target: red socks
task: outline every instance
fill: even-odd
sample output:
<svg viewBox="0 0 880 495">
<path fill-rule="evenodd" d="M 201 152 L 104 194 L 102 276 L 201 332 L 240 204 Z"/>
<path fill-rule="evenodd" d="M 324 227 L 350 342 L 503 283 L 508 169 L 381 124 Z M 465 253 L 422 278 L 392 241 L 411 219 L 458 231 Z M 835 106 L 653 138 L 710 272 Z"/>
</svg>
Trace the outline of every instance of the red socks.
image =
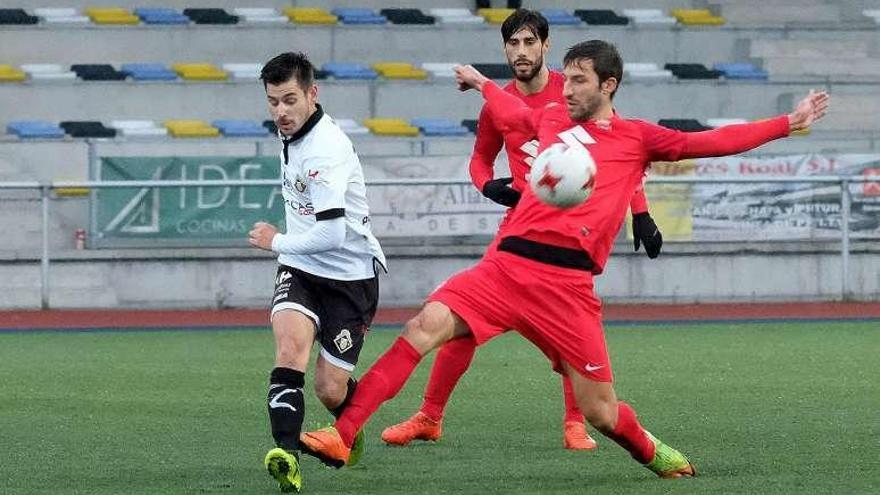
<svg viewBox="0 0 880 495">
<path fill-rule="evenodd" d="M 434 421 L 441 421 L 445 407 L 456 385 L 471 364 L 476 348 L 476 341 L 471 337 L 464 337 L 451 340 L 443 345 L 439 350 L 431 370 L 429 381 L 425 390 L 424 399 L 420 411 Z"/>
<path fill-rule="evenodd" d="M 629 452 L 634 459 L 643 464 L 650 463 L 653 459 L 655 451 L 655 445 L 648 437 L 645 431 L 639 423 L 634 410 L 624 402 L 618 401 L 618 417 L 617 422 L 612 433 L 606 435 L 620 445 Z"/>
<path fill-rule="evenodd" d="M 361 379 L 351 400 L 343 413 L 336 421 L 335 426 L 345 444 L 350 448 L 357 433 L 382 403 L 396 396 L 420 361 L 422 357 L 412 345 L 402 337 L 398 337 L 390 348 L 375 362 Z"/>
<path fill-rule="evenodd" d="M 563 374 L 562 377 L 565 412 L 563 421 L 568 422 L 570 421 L 584 423 L 584 417 L 578 406 L 571 381 L 568 376 Z"/>
</svg>

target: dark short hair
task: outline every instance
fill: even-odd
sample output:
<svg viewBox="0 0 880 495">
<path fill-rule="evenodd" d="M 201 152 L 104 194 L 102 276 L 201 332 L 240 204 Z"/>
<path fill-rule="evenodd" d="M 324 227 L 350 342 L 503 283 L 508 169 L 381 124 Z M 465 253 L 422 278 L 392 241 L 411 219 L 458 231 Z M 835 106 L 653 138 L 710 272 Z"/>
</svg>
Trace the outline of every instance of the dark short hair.
<svg viewBox="0 0 880 495">
<path fill-rule="evenodd" d="M 547 20 L 540 12 L 526 9 L 516 9 L 503 23 L 501 29 L 502 39 L 506 43 L 511 39 L 513 35 L 523 29 L 527 29 L 540 39 L 542 43 L 547 40 L 549 33 L 549 26 Z"/>
<path fill-rule="evenodd" d="M 263 82 L 265 88 L 267 84 L 279 85 L 289 81 L 295 78 L 302 90 L 305 91 L 314 84 L 314 67 L 305 54 L 298 52 L 285 52 L 269 60 L 263 67 L 261 71 L 260 78 Z"/>
<path fill-rule="evenodd" d="M 618 51 L 614 45 L 605 41 L 599 40 L 591 40 L 578 43 L 568 49 L 563 60 L 563 66 L 567 66 L 581 62 L 583 60 L 591 60 L 600 84 L 612 77 L 616 79 L 619 85 L 623 77 L 623 61 Z M 613 99 L 614 92 L 610 95 Z"/>
</svg>

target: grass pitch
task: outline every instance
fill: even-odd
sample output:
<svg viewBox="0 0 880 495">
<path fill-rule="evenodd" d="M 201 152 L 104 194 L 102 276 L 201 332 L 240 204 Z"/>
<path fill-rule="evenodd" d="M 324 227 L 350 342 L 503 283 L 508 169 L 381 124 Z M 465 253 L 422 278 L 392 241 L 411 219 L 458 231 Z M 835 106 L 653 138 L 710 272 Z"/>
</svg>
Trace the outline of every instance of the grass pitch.
<svg viewBox="0 0 880 495">
<path fill-rule="evenodd" d="M 378 438 L 382 428 L 416 411 L 433 356 L 425 361 L 400 395 L 379 410 L 367 427 L 367 452 L 359 467 L 329 471 L 311 458 L 303 459 L 305 494 L 373 493 L 589 493 L 877 493 L 880 489 L 880 366 L 880 323 L 872 321 L 849 323 L 745 323 L 669 326 L 611 326 L 606 331 L 620 397 L 634 405 L 646 429 L 691 456 L 701 476 L 688 480 L 660 480 L 630 459 L 622 449 L 599 435 L 600 449 L 590 454 L 562 450 L 561 430 L 562 406 L 560 381 L 543 356 L 517 334 L 509 334 L 481 348 L 448 407 L 443 440 L 400 449 L 384 446 Z M 238 331 L 22 332 L 0 334 L 0 492 L 12 494 L 273 494 L 277 489 L 260 462 L 272 444 L 265 407 L 266 384 L 273 354 L 270 331 L 246 329 Z M 389 345 L 398 332 L 376 329 L 369 335 L 359 372 Z M 313 427 L 331 418 L 308 392 L 306 427 Z"/>
</svg>

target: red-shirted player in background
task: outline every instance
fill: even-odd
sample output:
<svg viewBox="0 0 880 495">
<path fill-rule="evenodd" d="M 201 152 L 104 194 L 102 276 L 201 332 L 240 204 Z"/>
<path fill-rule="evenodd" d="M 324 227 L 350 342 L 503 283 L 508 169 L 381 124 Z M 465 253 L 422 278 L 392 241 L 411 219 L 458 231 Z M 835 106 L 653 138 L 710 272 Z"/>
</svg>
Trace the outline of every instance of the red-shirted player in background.
<svg viewBox="0 0 880 495">
<path fill-rule="evenodd" d="M 521 128 L 537 130 L 541 150 L 554 143 L 574 137 L 590 152 L 597 166 L 592 193 L 583 204 L 565 210 L 545 205 L 528 188 L 499 234 L 502 241 L 477 264 L 451 278 L 428 298 L 428 302 L 381 358 L 364 375 L 347 409 L 331 427 L 301 434 L 302 451 L 340 468 L 348 459 L 354 437 L 381 403 L 395 396 L 425 354 L 455 337 L 470 336 L 480 344 L 511 327 L 529 339 L 549 357 L 557 371 L 569 375 L 582 412 L 593 427 L 628 451 L 632 457 L 662 478 L 693 476 L 695 469 L 686 456 L 652 436 L 640 424 L 632 407 L 616 398 L 602 324 L 600 304 L 593 292 L 593 276 L 601 273 L 625 216 L 627 205 L 651 161 L 717 156 L 740 153 L 808 127 L 828 111 L 829 94 L 810 92 L 789 115 L 697 133 L 683 133 L 638 120 L 620 118 L 613 110 L 612 100 L 622 76 L 622 60 L 613 45 L 597 40 L 576 44 L 564 56 L 566 106 L 552 104 L 541 111 L 531 109 L 469 66 L 456 68 L 459 85 L 481 90 L 503 132 Z"/>
<path fill-rule="evenodd" d="M 484 105 L 480 113 L 474 149 L 469 168 L 474 185 L 488 198 L 512 209 L 519 200 L 522 191 L 528 187 L 526 179 L 532 159 L 536 156 L 538 148 L 537 136 L 529 130 L 513 129 L 503 133 L 494 121 L 488 106 Z M 563 74 L 547 69 L 545 58 L 550 46 L 548 21 L 538 12 L 520 8 L 507 18 L 500 29 L 506 57 L 515 79 L 505 86 L 504 91 L 516 96 L 531 108 L 540 109 L 552 102 L 563 103 Z M 470 366 L 477 346 L 473 338 L 463 338 L 450 341 L 441 347 L 435 360 L 420 409 L 408 419 L 385 429 L 381 437 L 387 444 L 406 445 L 414 440 L 438 440 L 441 435 L 444 409 L 457 383 Z M 565 448 L 575 450 L 588 450 L 596 448 L 596 443 L 586 430 L 584 418 L 577 405 L 569 379 L 563 374 L 563 391 L 565 410 L 563 421 L 563 444 Z M 633 234 L 636 250 L 642 242 L 650 258 L 655 258 L 659 254 L 662 244 L 662 236 L 647 210 L 648 205 L 643 189 L 639 187 L 630 206 L 633 216 Z M 494 163 L 503 145 L 506 150 L 511 177 L 494 178 Z M 488 249 L 494 249 L 499 238 Z"/>
</svg>

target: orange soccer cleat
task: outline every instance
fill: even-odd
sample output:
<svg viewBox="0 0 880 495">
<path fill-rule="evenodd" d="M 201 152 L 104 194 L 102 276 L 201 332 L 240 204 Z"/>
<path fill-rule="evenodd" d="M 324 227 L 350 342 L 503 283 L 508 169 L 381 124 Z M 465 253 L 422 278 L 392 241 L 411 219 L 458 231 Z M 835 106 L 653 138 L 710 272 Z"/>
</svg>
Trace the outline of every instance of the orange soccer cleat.
<svg viewBox="0 0 880 495">
<path fill-rule="evenodd" d="M 341 468 L 348 462 L 351 452 L 351 448 L 345 445 L 337 430 L 332 425 L 312 432 L 303 432 L 300 436 L 300 448 L 303 453 L 315 457 L 328 466 L 336 468 Z"/>
<path fill-rule="evenodd" d="M 403 446 L 408 444 L 413 440 L 437 441 L 440 437 L 442 433 L 442 420 L 436 421 L 431 419 L 423 413 L 419 411 L 407 420 L 389 427 L 384 430 L 381 435 L 382 440 L 390 445 Z"/>
<path fill-rule="evenodd" d="M 596 442 L 589 434 L 584 423 L 580 421 L 564 421 L 564 448 L 571 450 L 593 450 L 598 447 Z"/>
</svg>

